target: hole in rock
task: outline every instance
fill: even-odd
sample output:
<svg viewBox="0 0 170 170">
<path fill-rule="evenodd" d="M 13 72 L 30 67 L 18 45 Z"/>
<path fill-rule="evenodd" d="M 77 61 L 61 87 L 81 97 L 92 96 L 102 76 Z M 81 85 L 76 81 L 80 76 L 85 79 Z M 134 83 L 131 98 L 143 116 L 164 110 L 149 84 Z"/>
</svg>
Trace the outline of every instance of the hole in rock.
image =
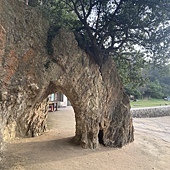
<svg viewBox="0 0 170 170">
<path fill-rule="evenodd" d="M 48 114 L 47 123 L 48 129 L 50 129 L 56 131 L 56 132 L 60 138 L 64 138 L 71 137 L 75 136 L 75 115 L 73 107 L 72 108 L 71 103 L 67 97 L 67 96 L 60 92 L 54 92 L 56 93 L 51 93 L 48 97 Z"/>
<path fill-rule="evenodd" d="M 98 139 L 100 144 L 104 145 L 103 136 L 103 130 L 99 130 Z"/>
</svg>

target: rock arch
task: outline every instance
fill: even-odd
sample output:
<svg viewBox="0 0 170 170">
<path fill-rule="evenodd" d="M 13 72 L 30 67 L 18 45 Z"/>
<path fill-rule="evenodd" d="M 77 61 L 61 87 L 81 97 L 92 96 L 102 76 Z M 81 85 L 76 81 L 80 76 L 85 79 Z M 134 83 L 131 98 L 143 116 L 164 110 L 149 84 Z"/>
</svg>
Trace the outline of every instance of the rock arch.
<svg viewBox="0 0 170 170">
<path fill-rule="evenodd" d="M 73 106 L 76 117 L 76 127 L 75 142 L 85 148 L 96 148 L 98 145 L 98 141 L 102 141 L 103 144 L 107 146 L 120 147 L 128 143 L 133 141 L 133 127 L 132 118 L 130 110 L 129 99 L 123 91 L 123 86 L 118 76 L 114 62 L 110 59 L 103 65 L 101 70 L 92 58 L 79 48 L 73 33 L 64 29 L 59 30 L 52 44 L 54 52 L 53 55 L 49 56 L 46 49 L 47 35 L 49 27 L 47 20 L 43 16 L 41 12 L 37 9 L 26 6 L 17 0 L 2 0 L 0 3 L 0 11 L 5 11 L 4 13 L 0 13 L 1 17 L 0 34 L 0 66 L 1 74 L 0 100 L 1 114 L 3 117 L 3 134 L 5 139 L 10 139 L 19 136 L 36 136 L 46 130 L 47 105 L 46 98 L 53 90 L 59 90 L 67 95 Z"/>
</svg>

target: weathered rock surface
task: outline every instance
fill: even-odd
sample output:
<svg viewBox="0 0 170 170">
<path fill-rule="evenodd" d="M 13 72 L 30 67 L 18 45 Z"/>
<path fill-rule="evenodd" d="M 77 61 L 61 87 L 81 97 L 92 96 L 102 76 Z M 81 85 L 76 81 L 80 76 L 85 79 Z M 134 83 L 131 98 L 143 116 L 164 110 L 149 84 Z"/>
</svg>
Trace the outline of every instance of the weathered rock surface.
<svg viewBox="0 0 170 170">
<path fill-rule="evenodd" d="M 46 127 L 47 109 L 47 96 L 53 92 L 60 91 L 64 93 L 70 100 L 75 112 L 76 126 L 75 142 L 85 148 L 96 148 L 99 142 L 107 146 L 120 147 L 134 140 L 133 135 L 133 129 L 132 116 L 130 110 L 129 99 L 123 92 L 123 87 L 118 76 L 114 63 L 111 59 L 106 62 L 100 71 L 98 65 L 83 51 L 79 48 L 72 32 L 63 29 L 59 30 L 52 44 L 54 52 L 52 56 L 48 55 L 46 47 L 47 37 L 49 26 L 47 21 L 41 12 L 36 8 L 30 7 L 17 0 L 0 0 L 0 115 L 3 116 L 3 126 L 2 131 L 5 140 L 9 140 L 18 136 L 35 136 L 40 134 L 45 131 Z"/>
</svg>

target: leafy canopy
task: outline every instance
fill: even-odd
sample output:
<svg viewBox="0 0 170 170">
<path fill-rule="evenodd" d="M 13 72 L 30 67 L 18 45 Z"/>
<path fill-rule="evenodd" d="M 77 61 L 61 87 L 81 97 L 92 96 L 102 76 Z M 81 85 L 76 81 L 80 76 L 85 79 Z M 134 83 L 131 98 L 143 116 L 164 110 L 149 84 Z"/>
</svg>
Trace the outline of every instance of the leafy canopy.
<svg viewBox="0 0 170 170">
<path fill-rule="evenodd" d="M 110 56 L 116 57 L 117 56 L 121 57 L 126 60 L 130 60 L 132 52 L 140 51 L 141 53 L 145 53 L 145 57 L 147 57 L 156 63 L 165 63 L 169 58 L 170 27 L 170 0 L 101 0 L 47 0 L 44 3 L 49 11 L 52 22 L 61 26 L 66 26 L 74 30 L 79 36 L 80 41 L 85 41 L 84 43 L 82 42 L 83 46 L 94 58 L 97 63 L 101 66 L 105 59 L 106 59 Z"/>
<path fill-rule="evenodd" d="M 125 84 L 133 81 L 136 83 L 142 81 L 141 69 L 148 63 L 156 65 L 163 65 L 169 62 L 170 56 L 170 4 L 170 0 L 41 0 L 41 7 L 45 10 L 49 17 L 53 29 L 49 31 L 54 37 L 53 32 L 55 33 L 58 27 L 66 27 L 74 31 L 80 46 L 82 48 L 93 57 L 97 64 L 101 67 L 104 62 L 110 57 L 114 58 L 121 76 L 123 79 Z"/>
</svg>

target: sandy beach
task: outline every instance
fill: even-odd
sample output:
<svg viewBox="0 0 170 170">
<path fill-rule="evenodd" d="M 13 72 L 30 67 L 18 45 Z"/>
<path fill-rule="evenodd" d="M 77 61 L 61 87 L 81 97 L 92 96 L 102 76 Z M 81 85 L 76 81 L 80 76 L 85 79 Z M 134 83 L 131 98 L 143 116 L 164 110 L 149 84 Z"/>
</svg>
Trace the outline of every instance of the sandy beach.
<svg viewBox="0 0 170 170">
<path fill-rule="evenodd" d="M 127 145 L 120 149 L 105 147 L 101 145 L 96 150 L 87 149 L 83 149 L 79 146 L 74 145 L 72 141 L 75 131 L 75 125 L 74 112 L 71 107 L 67 107 L 55 112 L 50 112 L 48 118 L 48 131 L 42 135 L 34 138 L 30 138 L 16 139 L 7 145 L 6 158 L 1 168 L 3 170 L 154 170 L 170 170 L 170 117 L 148 118 L 134 118 L 135 136 L 135 140 L 132 144 Z"/>
</svg>

